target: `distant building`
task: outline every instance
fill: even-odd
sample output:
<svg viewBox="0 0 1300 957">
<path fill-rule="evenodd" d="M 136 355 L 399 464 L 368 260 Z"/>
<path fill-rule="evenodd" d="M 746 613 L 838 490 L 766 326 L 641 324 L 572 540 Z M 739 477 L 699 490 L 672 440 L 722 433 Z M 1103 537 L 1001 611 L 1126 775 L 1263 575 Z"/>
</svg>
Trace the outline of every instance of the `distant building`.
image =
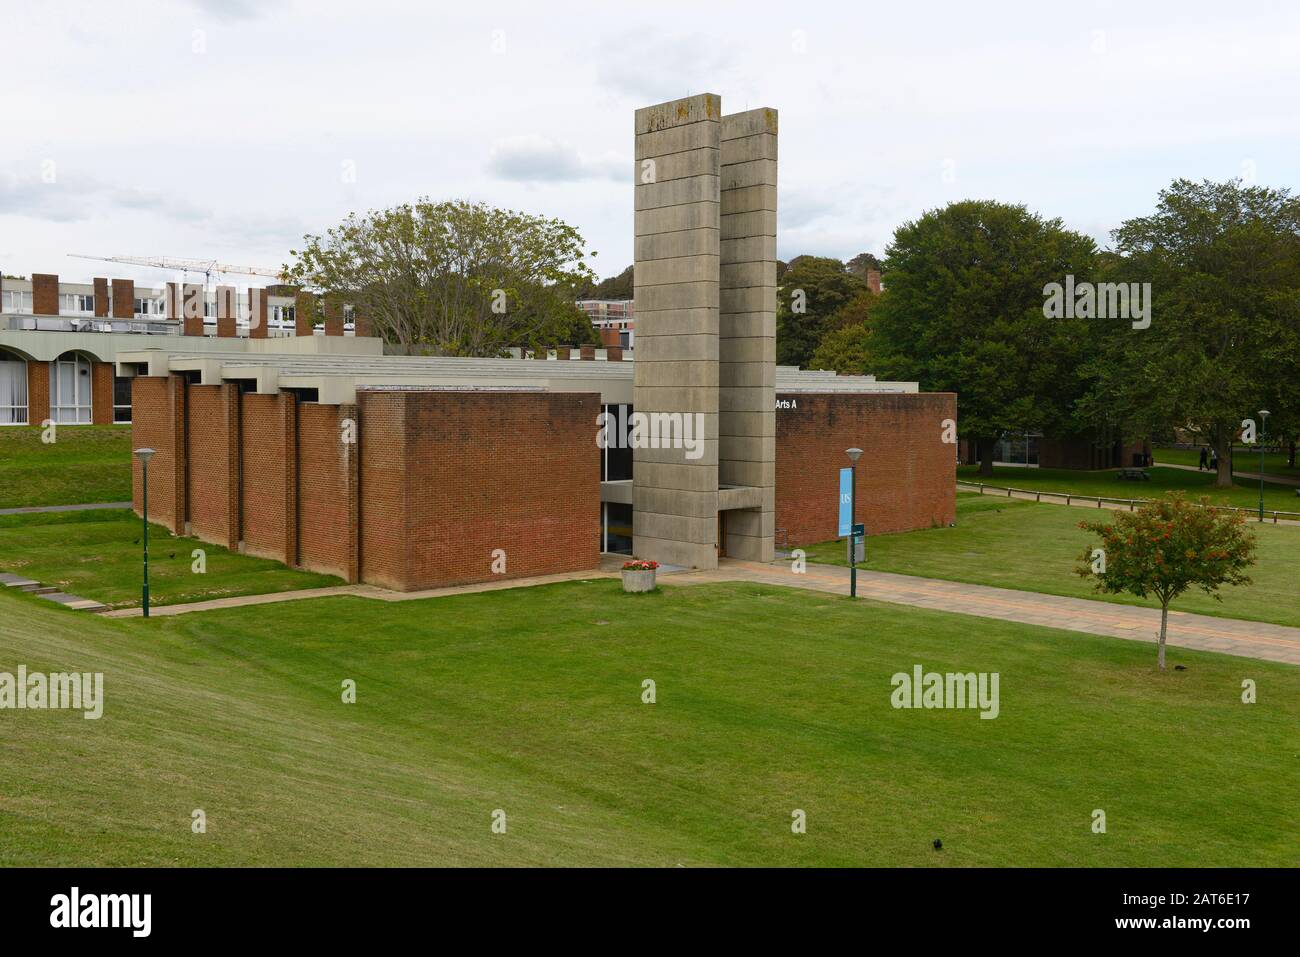
<svg viewBox="0 0 1300 957">
<path fill-rule="evenodd" d="M 602 346 L 619 346 L 630 351 L 634 346 L 634 300 L 609 300 L 593 299 L 577 301 L 577 305 L 586 313 L 600 334 Z"/>
</svg>

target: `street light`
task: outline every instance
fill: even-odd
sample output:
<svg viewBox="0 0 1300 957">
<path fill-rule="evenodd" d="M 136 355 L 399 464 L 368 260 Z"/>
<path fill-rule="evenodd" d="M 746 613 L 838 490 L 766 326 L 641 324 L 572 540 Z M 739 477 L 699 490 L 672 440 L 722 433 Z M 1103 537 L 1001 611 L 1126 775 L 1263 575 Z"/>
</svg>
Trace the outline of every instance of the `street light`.
<svg viewBox="0 0 1300 957">
<path fill-rule="evenodd" d="M 862 453 L 860 448 L 853 447 L 844 451 L 851 463 L 849 558 L 851 576 L 850 583 L 850 598 L 856 598 L 856 535 L 854 534 L 856 522 L 856 465 Z"/>
<path fill-rule="evenodd" d="M 1267 410 L 1258 410 L 1261 417 L 1261 426 L 1258 438 L 1260 453 L 1260 485 L 1259 508 L 1259 521 L 1262 523 L 1264 519 L 1264 494 L 1265 474 L 1263 437 L 1266 430 L 1266 422 L 1267 418 L 1271 413 Z"/>
<path fill-rule="evenodd" d="M 150 459 L 155 453 L 154 449 L 145 447 L 134 450 L 134 454 L 140 461 L 142 467 L 141 488 L 142 486 L 143 566 L 142 607 L 143 617 L 149 617 L 148 511 L 148 464 Z"/>
</svg>

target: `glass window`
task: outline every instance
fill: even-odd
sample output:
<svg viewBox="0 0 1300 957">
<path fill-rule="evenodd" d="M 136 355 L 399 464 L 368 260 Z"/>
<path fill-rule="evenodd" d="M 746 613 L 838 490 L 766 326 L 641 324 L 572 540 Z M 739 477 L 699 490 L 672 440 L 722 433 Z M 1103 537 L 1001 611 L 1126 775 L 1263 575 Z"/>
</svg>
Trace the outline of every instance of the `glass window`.
<svg viewBox="0 0 1300 957">
<path fill-rule="evenodd" d="M 27 373 L 26 362 L 16 355 L 0 350 L 0 425 L 15 424 L 25 424 L 28 420 Z"/>
<path fill-rule="evenodd" d="M 53 421 L 60 424 L 90 424 L 92 420 L 91 379 L 91 366 L 89 361 L 78 353 L 68 352 L 51 364 L 50 389 L 50 416 Z"/>
<path fill-rule="evenodd" d="M 621 503 L 604 503 L 603 512 L 604 551 L 612 553 L 631 555 L 633 548 L 633 510 L 631 504 Z"/>
<path fill-rule="evenodd" d="M 606 419 L 606 448 L 602 450 L 601 471 L 601 481 L 631 480 L 632 476 L 633 458 L 628 435 L 629 429 L 628 420 L 633 408 L 631 405 L 604 405 L 601 410 L 611 417 Z"/>
<path fill-rule="evenodd" d="M 132 421 L 132 379 L 124 377 L 114 377 L 114 415 L 113 419 L 115 423 L 128 423 Z"/>
</svg>

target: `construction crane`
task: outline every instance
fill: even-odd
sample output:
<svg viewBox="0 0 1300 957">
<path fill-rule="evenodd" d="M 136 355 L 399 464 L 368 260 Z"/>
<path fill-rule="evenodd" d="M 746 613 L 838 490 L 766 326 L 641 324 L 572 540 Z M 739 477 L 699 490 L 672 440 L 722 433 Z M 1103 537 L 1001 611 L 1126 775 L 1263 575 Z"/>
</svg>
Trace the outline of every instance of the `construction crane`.
<svg viewBox="0 0 1300 957">
<path fill-rule="evenodd" d="M 265 267 L 244 266 L 222 263 L 215 260 L 190 259 L 167 257 L 98 256 L 78 254 L 67 254 L 71 257 L 168 269 L 179 270 L 186 274 L 191 271 L 204 273 L 205 279 L 205 296 L 212 273 L 222 274 L 229 273 L 270 277 L 282 282 L 287 279 L 283 269 L 273 269 Z"/>
</svg>

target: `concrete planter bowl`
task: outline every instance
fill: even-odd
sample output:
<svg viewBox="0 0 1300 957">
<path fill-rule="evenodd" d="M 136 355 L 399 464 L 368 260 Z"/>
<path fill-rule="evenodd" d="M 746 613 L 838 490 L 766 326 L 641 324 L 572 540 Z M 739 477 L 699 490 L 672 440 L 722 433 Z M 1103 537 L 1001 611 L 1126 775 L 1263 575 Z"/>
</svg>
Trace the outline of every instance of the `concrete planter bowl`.
<svg viewBox="0 0 1300 957">
<path fill-rule="evenodd" d="M 656 571 L 659 563 L 650 561 L 629 561 L 622 568 L 622 583 L 624 592 L 635 593 L 643 593 L 653 591 L 656 586 Z"/>
</svg>

